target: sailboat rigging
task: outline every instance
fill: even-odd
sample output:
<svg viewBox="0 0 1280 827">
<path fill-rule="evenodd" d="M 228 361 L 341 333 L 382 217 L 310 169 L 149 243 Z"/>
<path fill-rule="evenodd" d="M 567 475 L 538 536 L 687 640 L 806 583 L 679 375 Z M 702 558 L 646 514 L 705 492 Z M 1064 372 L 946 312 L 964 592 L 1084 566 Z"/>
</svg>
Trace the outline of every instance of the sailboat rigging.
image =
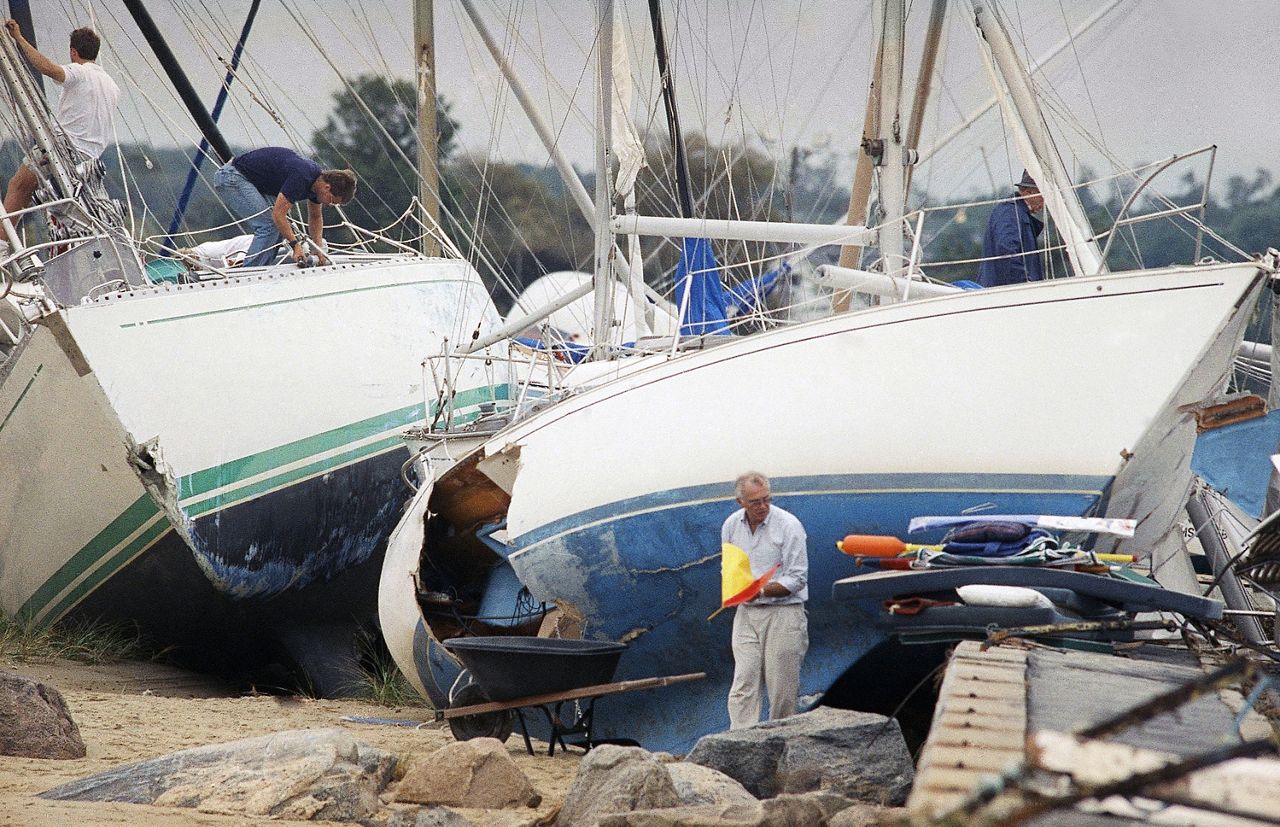
<svg viewBox="0 0 1280 827">
<path fill-rule="evenodd" d="M 192 665 L 240 674 L 275 663 L 291 664 L 319 694 L 354 692 L 361 634 L 375 622 L 375 593 L 384 541 L 406 495 L 401 482 L 403 428 L 439 418 L 422 392 L 421 358 L 451 341 L 498 327 L 499 315 L 476 270 L 458 256 L 425 257 L 388 238 L 394 252 L 333 251 L 331 265 L 303 270 L 286 264 L 182 273 L 176 280 L 159 278 L 143 261 L 155 248 L 127 233 L 120 207 L 102 188 L 102 167 L 77 165 L 58 137 L 47 105 L 35 91 L 10 37 L 0 43 L 5 95 L 22 118 L 21 140 L 37 143 L 50 159 L 49 198 L 25 211 L 48 218 L 49 241 L 29 244 L 13 230 L 13 215 L 0 217 L 13 250 L 0 264 L 0 464 L 21 483 L 0 488 L 0 611 L 21 621 L 45 626 L 70 617 L 124 623 Z M 454 370 L 445 420 L 458 424 L 485 405 L 501 404 L 508 381 L 479 361 Z"/>
<path fill-rule="evenodd" d="M 1222 388 L 1256 296 L 1277 275 L 1275 257 L 1106 273 L 1092 233 L 1049 140 L 1041 113 L 997 12 L 985 2 L 969 18 L 1010 117 L 1019 120 L 1026 168 L 1045 174 L 1077 276 L 983 291 L 941 287 L 884 305 L 678 350 L 618 360 L 612 374 L 514 420 L 438 476 L 425 480 L 390 538 L 380 586 L 380 616 L 388 644 L 403 672 L 439 707 L 467 680 L 440 641 L 460 634 L 574 635 L 629 644 L 618 677 L 631 678 L 698 669 L 710 677 L 683 690 L 679 703 L 646 692 L 596 718 L 597 734 L 640 738 L 646 747 L 684 753 L 700 735 L 725 727 L 728 628 L 705 620 L 720 598 L 718 525 L 732 509 L 732 480 L 747 467 L 766 469 L 773 481 L 773 500 L 803 521 L 810 538 L 809 648 L 800 691 L 811 702 L 850 703 L 840 679 L 886 636 L 859 606 L 837 599 L 831 584 L 863 571 L 855 560 L 830 552 L 829 541 L 851 532 L 904 536 L 911 517 L 995 508 L 996 513 L 1126 517 L 1138 521 L 1135 537 L 1101 539 L 1096 550 L 1138 553 L 1163 577 L 1190 474 L 1186 462 L 1194 432 L 1188 406 Z M 905 13 L 901 1 L 878 4 L 873 41 L 881 54 L 876 144 L 883 220 L 871 227 L 797 227 L 765 222 L 614 215 L 615 232 L 715 235 L 847 245 L 878 242 L 880 279 L 914 275 L 922 254 L 918 229 L 909 255 L 904 242 L 905 167 L 900 98 Z M 661 411 L 661 432 L 636 437 L 636 423 L 653 421 Z"/>
</svg>

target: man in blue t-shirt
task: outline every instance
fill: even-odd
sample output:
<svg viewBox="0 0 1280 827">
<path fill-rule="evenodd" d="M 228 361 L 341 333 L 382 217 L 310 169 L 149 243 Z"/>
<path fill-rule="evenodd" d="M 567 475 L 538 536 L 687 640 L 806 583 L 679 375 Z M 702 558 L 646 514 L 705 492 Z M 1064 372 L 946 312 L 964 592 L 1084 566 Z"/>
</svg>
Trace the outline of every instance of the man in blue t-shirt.
<svg viewBox="0 0 1280 827">
<path fill-rule="evenodd" d="M 266 147 L 238 155 L 215 173 L 215 188 L 235 217 L 243 221 L 253 233 L 254 239 L 246 255 L 244 267 L 269 264 L 275 258 L 275 247 L 283 237 L 288 243 L 293 260 L 300 263 L 306 254 L 302 238 L 294 232 L 288 221 L 288 214 L 293 204 L 306 199 L 308 203 L 308 231 L 314 252 L 321 265 L 330 263 L 323 249 L 323 204 L 347 204 L 355 194 L 356 180 L 351 170 L 322 170 L 317 163 L 283 147 Z"/>
<path fill-rule="evenodd" d="M 1015 197 L 998 203 L 994 207 L 985 232 L 978 280 L 983 288 L 1042 280 L 1043 273 L 1038 246 L 1038 239 L 1044 227 L 1043 221 L 1035 215 L 1044 207 L 1044 200 L 1034 179 L 1024 170 Z"/>
</svg>

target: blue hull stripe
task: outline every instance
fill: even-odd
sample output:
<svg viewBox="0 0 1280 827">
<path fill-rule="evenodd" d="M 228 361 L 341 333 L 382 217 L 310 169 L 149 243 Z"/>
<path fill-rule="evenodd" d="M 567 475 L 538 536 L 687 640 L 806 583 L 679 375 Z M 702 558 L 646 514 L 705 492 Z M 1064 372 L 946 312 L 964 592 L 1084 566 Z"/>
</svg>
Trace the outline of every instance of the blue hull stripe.
<svg viewBox="0 0 1280 827">
<path fill-rule="evenodd" d="M 681 489 L 585 512 L 519 538 L 511 562 L 536 598 L 556 602 L 584 619 L 584 636 L 630 643 L 616 677 L 620 680 L 704 670 L 708 679 L 677 688 L 640 692 L 596 709 L 597 732 L 603 737 L 638 737 L 647 748 L 683 753 L 702 735 L 727 727 L 726 695 L 734 666 L 730 644 L 731 612 L 707 621 L 720 602 L 719 532 L 723 520 L 737 508 L 724 484 Z M 808 533 L 810 648 L 802 671 L 801 695 L 818 697 L 886 635 L 874 621 L 881 608 L 833 601 L 832 585 L 836 580 L 868 571 L 834 548 L 835 541 L 848 533 L 885 534 L 907 538 L 906 525 L 913 516 L 958 514 L 981 509 L 992 513 L 1095 514 L 1103 507 L 1111 479 L 1101 477 L 937 475 L 906 474 L 775 479 L 774 503 L 798 516 Z M 918 542 L 935 542 L 937 535 L 920 534 Z"/>
<path fill-rule="evenodd" d="M 948 493 L 1001 495 L 1006 494 L 1079 495 L 1104 498 L 1113 477 L 1088 475 L 938 474 L 905 473 L 901 474 L 854 474 L 771 478 L 772 492 L 779 496 L 874 496 L 896 492 L 906 494 Z M 512 539 L 512 544 L 522 550 L 563 534 L 580 531 L 591 525 L 608 523 L 644 512 L 686 507 L 695 503 L 723 503 L 732 511 L 736 506 L 730 483 L 719 483 L 665 490 L 585 510 L 552 522 Z"/>
</svg>

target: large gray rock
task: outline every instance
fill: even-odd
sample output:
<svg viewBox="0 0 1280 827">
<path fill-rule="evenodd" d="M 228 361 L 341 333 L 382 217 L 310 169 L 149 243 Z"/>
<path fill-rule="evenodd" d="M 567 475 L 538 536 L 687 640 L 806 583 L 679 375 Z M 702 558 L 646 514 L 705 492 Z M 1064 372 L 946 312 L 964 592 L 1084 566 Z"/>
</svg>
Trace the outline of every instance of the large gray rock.
<svg viewBox="0 0 1280 827">
<path fill-rule="evenodd" d="M 77 759 L 86 756 L 86 749 L 77 727 L 61 694 L 53 687 L 11 672 L 0 671 L 0 755 L 36 758 L 61 759 Z"/>
<path fill-rule="evenodd" d="M 229 743 L 193 748 L 147 761 L 130 764 L 60 786 L 41 794 L 41 798 L 82 801 L 110 801 L 193 808 L 206 812 L 277 819 L 351 821 L 370 818 L 380 807 L 378 794 L 392 778 L 396 757 L 359 743 L 341 729 L 287 731 Z"/>
<path fill-rule="evenodd" d="M 749 804 L 721 805 L 691 805 L 660 809 L 640 810 L 603 816 L 596 824 L 597 827 L 749 827 L 758 823 L 763 815 L 761 802 L 754 800 Z"/>
<path fill-rule="evenodd" d="M 768 800 L 724 805 L 701 805 L 636 811 L 603 816 L 597 823 L 599 827 L 817 827 L 827 824 L 853 803 L 838 795 L 818 791 L 801 794 L 784 794 Z"/>
<path fill-rule="evenodd" d="M 447 807 L 441 806 L 428 806 L 413 808 L 394 808 L 386 822 L 386 827 L 471 827 L 471 822 L 459 813 Z"/>
<path fill-rule="evenodd" d="M 828 827 L 878 827 L 883 824 L 894 824 L 901 823 L 906 812 L 903 808 L 886 807 L 864 802 L 852 804 L 831 817 L 828 822 Z"/>
<path fill-rule="evenodd" d="M 534 807 L 541 803 L 541 798 L 511 757 L 502 742 L 494 738 L 479 738 L 450 744 L 411 766 L 396 789 L 395 801 L 489 809 L 529 806 Z"/>
<path fill-rule="evenodd" d="M 561 827 L 585 827 L 596 824 L 601 818 L 609 814 L 660 808 L 674 807 L 680 804 L 680 798 L 666 764 L 642 748 L 602 745 L 591 750 L 581 762 L 556 822 Z"/>
<path fill-rule="evenodd" d="M 700 739 L 686 760 L 721 771 L 738 781 L 757 798 L 771 798 L 779 794 L 825 790 L 847 798 L 881 804 L 903 804 L 914 779 L 914 765 L 896 720 L 875 714 L 820 707 L 810 712 Z"/>
<path fill-rule="evenodd" d="M 689 762 L 665 763 L 682 806 L 749 804 L 756 803 L 756 798 L 737 781 L 725 774 L 709 767 Z"/>
<path fill-rule="evenodd" d="M 761 802 L 762 816 L 757 824 L 763 827 L 807 827 L 807 825 L 825 825 L 853 803 L 848 798 L 825 791 L 816 791 L 800 794 L 785 793 Z"/>
</svg>

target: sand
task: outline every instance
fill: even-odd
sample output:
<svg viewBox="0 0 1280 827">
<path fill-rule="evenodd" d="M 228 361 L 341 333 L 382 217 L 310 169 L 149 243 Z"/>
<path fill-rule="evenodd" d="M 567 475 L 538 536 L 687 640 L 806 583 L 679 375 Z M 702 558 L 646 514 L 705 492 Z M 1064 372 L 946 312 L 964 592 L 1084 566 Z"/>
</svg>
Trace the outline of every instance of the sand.
<svg viewBox="0 0 1280 827">
<path fill-rule="evenodd" d="M 341 727 L 365 744 L 395 753 L 404 761 L 421 760 L 454 740 L 445 724 L 427 723 L 420 728 L 342 722 L 343 715 L 431 721 L 430 709 L 418 707 L 390 708 L 360 701 L 231 694 L 210 679 L 159 664 L 129 662 L 92 666 L 66 661 L 16 662 L 0 656 L 0 669 L 23 674 L 57 688 L 64 696 L 87 749 L 87 757 L 77 760 L 48 760 L 0 756 L 0 825 L 19 827 L 91 827 L 98 825 L 246 825 L 263 823 L 261 819 L 141 805 L 44 801 L 35 795 L 57 785 L 127 763 L 198 746 L 232 741 L 285 730 Z M 517 730 L 505 746 L 544 799 L 539 809 L 518 811 L 523 816 L 547 815 L 560 805 L 581 759 L 579 750 L 548 757 L 543 750 L 529 757 Z M 510 823 L 514 811 L 460 810 L 475 825 Z M 330 823 L 274 820 L 268 823 L 280 825 Z"/>
</svg>

